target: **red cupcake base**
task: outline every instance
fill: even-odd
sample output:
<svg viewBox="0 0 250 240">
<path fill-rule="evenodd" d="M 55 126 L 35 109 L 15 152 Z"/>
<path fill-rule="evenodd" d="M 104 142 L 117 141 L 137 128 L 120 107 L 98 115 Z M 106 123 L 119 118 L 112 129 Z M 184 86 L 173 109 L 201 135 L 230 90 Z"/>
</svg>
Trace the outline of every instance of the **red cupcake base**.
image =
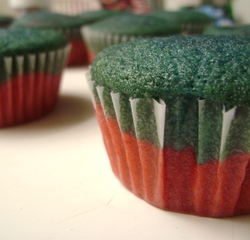
<svg viewBox="0 0 250 240">
<path fill-rule="evenodd" d="M 67 66 L 77 66 L 84 65 L 88 66 L 92 62 L 89 58 L 88 55 L 88 51 L 86 45 L 82 39 L 78 39 L 80 40 L 70 40 L 71 47 L 71 51 L 70 52 L 68 61 Z"/>
<path fill-rule="evenodd" d="M 6 82 L 0 86 L 0 127 L 5 127 L 23 123 L 34 120 L 48 113 L 55 107 L 58 96 L 59 85 L 61 76 L 42 73 L 32 73 L 30 74 L 22 75 L 14 77 Z"/>
<path fill-rule="evenodd" d="M 106 119 L 103 112 L 101 104 L 96 103 L 96 110 L 97 116 L 103 136 L 104 141 L 110 161 L 112 169 L 114 173 L 124 186 L 136 195 L 153 205 L 165 210 L 208 217 L 228 217 L 250 213 L 250 155 L 242 153 L 235 154 L 229 157 L 224 161 L 220 162 L 216 159 L 200 165 L 196 164 L 196 156 L 193 148 L 189 147 L 179 151 L 166 147 L 161 149 L 149 142 L 136 139 L 133 134 L 120 131 L 117 120 L 110 118 Z"/>
</svg>

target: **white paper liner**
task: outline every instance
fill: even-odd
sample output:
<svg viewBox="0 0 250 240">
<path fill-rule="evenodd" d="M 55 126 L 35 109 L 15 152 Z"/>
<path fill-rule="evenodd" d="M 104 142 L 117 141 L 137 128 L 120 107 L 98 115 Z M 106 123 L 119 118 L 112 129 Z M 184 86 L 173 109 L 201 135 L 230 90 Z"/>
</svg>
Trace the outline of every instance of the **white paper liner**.
<svg viewBox="0 0 250 240">
<path fill-rule="evenodd" d="M 103 97 L 104 87 L 102 86 L 98 86 L 96 87 L 99 98 L 103 109 L 105 109 L 104 104 L 105 104 L 104 101 Z"/>
<path fill-rule="evenodd" d="M 157 134 L 160 145 L 160 147 L 163 147 L 164 141 L 164 137 L 165 119 L 167 108 L 167 104 L 161 99 L 159 102 L 154 99 L 150 99 L 153 103 L 153 112 L 156 120 L 157 128 Z M 225 160 L 222 158 L 230 128 L 232 122 L 234 118 L 236 107 L 229 110 L 225 112 L 225 108 L 223 105 L 223 112 L 222 110 L 223 116 L 222 127 L 220 147 L 220 152 L 219 161 Z M 110 92 L 113 103 L 113 105 L 116 115 L 119 126 L 120 126 L 120 106 L 119 102 L 120 94 L 118 93 Z M 129 99 L 130 102 L 135 130 L 137 135 L 137 121 L 138 123 L 137 115 L 138 117 L 137 110 L 137 104 L 140 98 L 135 99 Z M 93 93 L 95 82 L 91 78 L 89 71 L 85 76 L 89 85 L 90 89 L 91 95 L 92 100 L 95 107 L 95 98 Z M 203 111 L 204 106 L 207 100 L 204 99 L 197 99 L 197 101 L 199 112 L 199 122 L 204 118 Z M 103 97 L 104 87 L 102 86 L 98 86 L 96 87 L 101 104 L 104 110 L 104 101 Z M 199 158 L 199 154 L 203 154 L 202 152 L 198 153 L 198 160 Z M 198 142 L 199 144 L 199 139 Z"/>
<path fill-rule="evenodd" d="M 66 61 L 70 51 L 70 45 L 67 45 L 67 46 L 61 49 L 59 49 L 55 51 L 51 51 L 47 53 L 43 52 L 36 55 L 34 54 L 30 54 L 28 55 L 29 61 L 29 67 L 28 72 L 34 72 L 35 70 L 35 65 L 38 60 L 39 62 L 38 70 L 43 72 L 43 71 L 47 70 L 45 69 L 46 65 L 45 63 L 47 55 L 47 58 L 48 72 L 53 73 L 55 72 L 54 64 L 56 63 L 58 67 L 58 71 L 61 72 L 64 67 L 65 67 Z M 13 77 L 13 64 L 12 64 L 16 57 L 17 65 L 17 74 L 22 74 L 24 71 L 24 60 L 25 56 L 17 56 L 15 57 L 4 57 L 5 68 L 7 73 L 7 79 L 11 78 L 12 75 Z"/>
<path fill-rule="evenodd" d="M 42 0 L 44 1 L 38 0 L 10 0 L 9 3 L 11 7 L 11 8 L 16 9 L 27 9 L 32 8 L 37 9 L 35 8 L 48 9 L 50 6 L 50 1 L 48 0 Z"/>
<path fill-rule="evenodd" d="M 100 10 L 101 8 L 99 1 L 87 0 L 73 0 L 75 1 L 69 0 L 60 1 L 56 0 L 58 1 L 51 1 L 51 10 L 57 12 L 65 14 L 74 16 L 75 15 L 81 13 L 85 11 Z"/>
<path fill-rule="evenodd" d="M 115 111 L 116 114 L 116 118 L 119 119 L 120 119 L 120 103 L 119 105 L 120 97 L 120 93 L 117 93 L 111 92 L 111 96 Z M 120 121 L 118 121 L 119 126 L 121 129 Z"/>
<path fill-rule="evenodd" d="M 154 114 L 157 124 L 157 132 L 158 138 L 160 145 L 161 148 L 163 148 L 164 140 L 164 136 L 165 116 L 166 107 L 165 103 L 161 100 L 160 103 L 153 99 L 150 99 L 153 101 L 154 111 L 153 109 Z M 118 123 L 121 129 L 120 116 L 120 105 L 119 101 L 120 97 L 120 93 L 117 93 L 111 92 L 111 96 L 116 115 L 117 120 L 118 118 Z M 135 99 L 129 98 L 133 119 L 133 120 L 135 126 L 135 130 L 137 130 L 137 124 L 138 120 L 137 115 L 137 104 L 139 100 L 140 99 Z M 138 136 L 138 131 L 136 131 L 136 135 Z M 101 100 L 103 106 L 103 99 Z M 102 87 L 102 91 L 104 90 Z M 99 89 L 99 87 L 96 88 Z"/>
<path fill-rule="evenodd" d="M 164 0 L 146 0 L 146 1 L 149 5 L 151 9 L 151 11 L 157 10 L 161 10 L 165 9 L 165 6 L 166 4 Z"/>
<path fill-rule="evenodd" d="M 218 160 L 222 161 L 222 155 L 225 148 L 226 142 L 227 137 L 230 129 L 231 124 L 235 116 L 236 107 L 233 108 L 227 111 L 225 111 L 225 105 L 223 108 L 223 117 L 222 132 L 221 137 L 220 154 L 220 159 Z"/>
<path fill-rule="evenodd" d="M 35 70 L 35 66 L 36 56 L 33 54 L 28 54 L 29 67 L 31 72 L 34 72 Z"/>
<path fill-rule="evenodd" d="M 95 81 L 92 81 L 91 78 L 90 71 L 86 71 L 86 74 L 85 72 L 84 76 L 87 82 L 91 98 L 92 103 L 94 108 L 96 108 L 96 103 L 93 92 L 94 88 L 94 85 Z"/>
<path fill-rule="evenodd" d="M 209 24 L 205 23 L 183 23 L 181 26 L 181 27 L 184 32 L 185 33 L 190 34 L 188 33 L 195 34 L 202 33 L 203 31 Z"/>
<path fill-rule="evenodd" d="M 12 73 L 12 60 L 14 60 L 10 57 L 5 57 L 4 60 L 6 75 L 7 79 L 9 79 L 11 77 Z"/>
<path fill-rule="evenodd" d="M 163 100 L 160 100 L 160 102 L 158 102 L 154 99 L 150 99 L 153 103 L 153 112 L 156 122 L 157 132 L 158 140 L 160 144 L 160 147 L 163 148 L 164 141 L 164 137 L 165 119 L 166 105 Z M 136 134 L 138 137 L 137 124 L 138 120 L 137 105 L 138 101 L 140 101 L 140 99 L 136 98 L 138 99 L 130 99 L 131 108 L 132 112 L 133 120 L 135 128 Z M 114 106 L 116 104 L 120 104 L 117 102 L 113 102 Z"/>
<path fill-rule="evenodd" d="M 205 99 L 198 99 L 198 108 L 199 118 L 199 122 L 203 122 L 204 120 L 203 110 L 204 108 L 205 103 Z M 203 149 L 201 145 L 200 147 L 201 139 L 202 141 L 202 137 L 199 133 L 201 132 L 200 126 L 201 127 L 199 123 L 198 128 L 198 149 L 199 149 L 197 158 L 198 160 L 198 162 L 200 162 L 199 160 L 201 159 L 203 154 L 202 149 Z"/>
<path fill-rule="evenodd" d="M 91 30 L 89 26 L 85 26 L 81 28 L 81 32 L 82 36 L 88 47 L 92 52 L 96 54 L 100 51 L 106 47 L 116 44 L 124 42 L 126 42 L 136 39 L 134 38 L 138 38 L 141 36 L 135 36 L 119 35 L 108 33 L 104 33 L 92 30 Z M 96 48 L 96 46 L 99 50 L 97 53 Z"/>
</svg>

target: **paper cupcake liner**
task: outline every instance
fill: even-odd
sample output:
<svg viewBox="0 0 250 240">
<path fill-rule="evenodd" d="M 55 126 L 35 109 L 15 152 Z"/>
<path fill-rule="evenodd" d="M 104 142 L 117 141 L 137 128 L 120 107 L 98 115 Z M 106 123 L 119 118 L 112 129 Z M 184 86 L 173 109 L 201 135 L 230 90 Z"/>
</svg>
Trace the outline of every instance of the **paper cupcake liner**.
<svg viewBox="0 0 250 240">
<path fill-rule="evenodd" d="M 104 141 L 113 171 L 122 184 L 137 196 L 162 209 L 201 216 L 214 217 L 226 217 L 250 213 L 250 142 L 249 138 L 250 124 L 250 109 L 246 107 L 238 107 L 226 111 L 224 105 L 212 101 L 196 99 L 185 99 L 171 101 L 150 99 L 132 99 L 122 93 L 114 93 L 106 87 L 96 86 L 95 82 L 88 79 L 92 94 L 92 98 L 102 132 Z M 89 73 L 86 78 L 90 77 Z"/>
<path fill-rule="evenodd" d="M 50 112 L 55 106 L 57 99 L 61 76 L 61 74 L 65 66 L 70 49 L 69 44 L 67 47 L 55 51 L 47 52 L 49 53 L 32 54 L 25 56 L 4 57 L 4 71 L 6 74 L 6 80 L 0 84 L 0 127 L 5 127 L 23 123 L 37 119 Z"/>
<path fill-rule="evenodd" d="M 209 24 L 212 24 L 210 23 L 185 23 L 181 25 L 182 29 L 182 30 L 185 35 L 196 34 L 202 34 L 205 28 L 209 26 Z"/>
<path fill-rule="evenodd" d="M 88 49 L 91 53 L 92 55 L 98 53 L 105 48 L 118 43 L 127 42 L 136 38 L 138 38 L 141 36 L 132 36 L 122 35 L 118 35 L 107 33 L 103 33 L 91 30 L 89 26 L 84 26 L 81 30 L 82 36 L 86 44 Z"/>
<path fill-rule="evenodd" d="M 89 65 L 90 63 L 88 56 L 87 48 L 86 44 L 81 35 L 80 29 L 82 29 L 80 27 L 76 28 L 73 28 L 69 29 L 69 28 L 60 30 L 66 35 L 71 45 L 71 51 L 68 60 L 67 66 L 74 66 L 85 65 Z"/>
<path fill-rule="evenodd" d="M 71 45 L 71 50 L 68 59 L 67 65 L 68 67 L 73 66 L 86 65 L 87 67 L 90 63 L 88 58 L 88 54 L 86 45 L 83 39 L 80 31 L 81 27 L 77 27 L 69 28 L 70 27 L 65 28 L 59 27 L 55 27 L 54 30 L 60 32 L 66 36 L 68 40 Z"/>
<path fill-rule="evenodd" d="M 150 12 L 153 8 L 152 4 L 153 4 L 153 1 L 145 0 L 131 0 L 130 3 L 131 10 L 133 13 L 140 14 L 146 14 Z M 160 1 L 158 0 L 157 0 L 158 2 Z M 155 5 L 156 3 L 156 2 L 154 3 Z"/>
<path fill-rule="evenodd" d="M 144 0 L 149 4 L 151 11 L 158 10 L 164 10 L 165 8 L 165 1 L 163 0 Z"/>
<path fill-rule="evenodd" d="M 97 1 L 76 0 L 72 1 L 73 0 L 65 0 L 63 1 L 52 1 L 51 4 L 51 9 L 52 11 L 64 14 L 71 15 L 75 15 L 81 13 L 85 11 L 99 10 L 101 8 L 99 2 Z"/>
</svg>

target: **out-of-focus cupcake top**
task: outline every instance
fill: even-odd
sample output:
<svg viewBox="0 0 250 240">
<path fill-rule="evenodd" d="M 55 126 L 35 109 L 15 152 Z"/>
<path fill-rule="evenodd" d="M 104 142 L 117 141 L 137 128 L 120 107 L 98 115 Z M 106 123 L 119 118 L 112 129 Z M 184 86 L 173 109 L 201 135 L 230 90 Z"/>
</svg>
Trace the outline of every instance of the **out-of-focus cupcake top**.
<svg viewBox="0 0 250 240">
<path fill-rule="evenodd" d="M 151 13 L 151 15 L 156 16 L 171 22 L 178 22 L 179 24 L 183 24 L 188 23 L 193 24 L 197 23 L 200 24 L 211 23 L 215 20 L 214 19 L 205 14 L 198 11 L 192 10 L 186 10 L 172 11 L 160 10 L 156 10 Z"/>
<path fill-rule="evenodd" d="M 98 54 L 93 63 L 91 70 L 92 77 L 98 84 L 111 87 L 113 91 L 126 93 L 134 98 L 141 97 L 149 97 L 166 99 L 178 95 L 195 96 L 224 103 L 228 108 L 237 105 L 246 105 L 250 106 L 250 72 L 249 68 L 250 60 L 250 38 L 243 38 L 231 36 L 223 37 L 195 35 L 193 36 L 176 36 L 165 38 L 140 39 L 106 48 L 102 52 Z"/>
<path fill-rule="evenodd" d="M 11 26 L 12 28 L 21 27 L 42 28 L 58 28 L 56 27 L 65 28 L 78 27 L 82 26 L 82 20 L 79 18 L 75 16 L 71 16 L 52 12 L 46 11 L 35 11 L 37 12 L 30 13 L 23 16 L 22 18 L 15 20 Z"/>
<path fill-rule="evenodd" d="M 115 11 L 103 9 L 101 10 L 85 11 L 77 15 L 77 17 L 81 18 L 83 23 L 86 24 L 91 23 L 104 19 L 108 17 L 110 17 L 126 13 L 123 11 Z"/>
<path fill-rule="evenodd" d="M 67 41 L 65 37 L 61 34 L 57 32 L 49 30 L 22 29 L 14 29 L 10 30 L 0 29 L 0 56 L 8 56 L 28 54 L 36 53 L 40 52 L 44 52 L 61 48 L 67 45 Z"/>
<path fill-rule="evenodd" d="M 89 26 L 91 30 L 99 32 L 106 33 L 121 35 L 144 36 L 160 36 L 180 33 L 181 29 L 177 24 L 169 24 L 164 20 L 157 17 L 152 16 L 143 14 L 132 14 L 126 13 L 128 14 L 123 14 L 105 19 L 97 22 Z"/>
<path fill-rule="evenodd" d="M 203 34 L 206 35 L 234 35 L 249 36 L 250 34 L 250 25 L 234 26 L 217 26 L 211 25 L 204 30 Z"/>
</svg>

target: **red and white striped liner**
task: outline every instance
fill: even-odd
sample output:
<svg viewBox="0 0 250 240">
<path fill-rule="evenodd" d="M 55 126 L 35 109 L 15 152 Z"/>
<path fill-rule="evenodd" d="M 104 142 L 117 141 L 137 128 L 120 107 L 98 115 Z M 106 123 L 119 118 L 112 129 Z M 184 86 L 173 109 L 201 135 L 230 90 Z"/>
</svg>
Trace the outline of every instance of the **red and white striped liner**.
<svg viewBox="0 0 250 240">
<path fill-rule="evenodd" d="M 88 11 L 97 10 L 101 8 L 100 5 L 99 0 L 88 0 L 90 1 L 82 0 L 53 0 L 55 1 L 51 1 L 51 9 L 52 11 L 64 14 L 71 15 L 75 15 L 80 13 L 84 11 Z"/>
<path fill-rule="evenodd" d="M 60 85 L 61 74 L 66 64 L 70 49 L 70 45 L 66 46 L 68 47 L 47 53 L 41 53 L 37 56 L 32 54 L 28 55 L 29 67 L 29 73 L 25 73 L 23 68 L 24 62 L 24 56 L 8 57 L 4 57 L 5 68 L 8 77 L 7 81 L 0 85 L 0 127 L 6 127 L 23 123 L 37 119 L 52 111 L 55 106 L 58 96 L 59 85 Z M 13 72 L 13 64 L 16 60 L 17 72 L 14 76 Z M 35 66 L 39 60 L 39 69 L 35 73 Z M 54 69 L 57 69 L 57 73 L 53 73 Z"/>
<path fill-rule="evenodd" d="M 165 114 L 167 111 L 167 103 L 148 98 L 140 99 L 130 99 L 132 118 L 134 125 L 135 133 L 127 132 L 122 131 L 120 127 L 120 93 L 116 93 L 110 92 L 116 117 L 110 117 L 105 110 L 105 100 L 103 96 L 105 87 L 96 85 L 89 72 L 85 76 L 90 88 L 91 96 L 107 152 L 113 172 L 123 185 L 137 196 L 154 205 L 162 209 L 177 212 L 200 216 L 213 217 L 228 217 L 246 214 L 250 214 L 250 154 L 244 152 L 231 155 L 223 160 L 223 153 L 225 146 L 226 139 L 230 136 L 230 127 L 235 116 L 235 107 L 228 111 L 223 110 L 222 127 L 220 149 L 220 155 L 218 159 L 212 159 L 208 162 L 203 164 L 198 164 L 199 152 L 203 148 L 202 143 L 198 148 L 198 155 L 197 156 L 194 147 L 188 146 L 179 151 L 167 146 L 163 146 L 165 121 Z M 137 103 L 141 100 L 152 108 L 156 121 L 159 146 L 153 144 L 146 140 L 140 139 L 139 135 L 140 129 L 136 129 L 139 116 L 137 109 Z M 205 100 L 196 100 L 199 107 L 199 127 L 201 127 L 204 118 L 203 111 Z M 96 102 L 93 91 L 95 87 L 100 101 Z M 202 137 L 202 133 L 198 138 Z"/>
</svg>

